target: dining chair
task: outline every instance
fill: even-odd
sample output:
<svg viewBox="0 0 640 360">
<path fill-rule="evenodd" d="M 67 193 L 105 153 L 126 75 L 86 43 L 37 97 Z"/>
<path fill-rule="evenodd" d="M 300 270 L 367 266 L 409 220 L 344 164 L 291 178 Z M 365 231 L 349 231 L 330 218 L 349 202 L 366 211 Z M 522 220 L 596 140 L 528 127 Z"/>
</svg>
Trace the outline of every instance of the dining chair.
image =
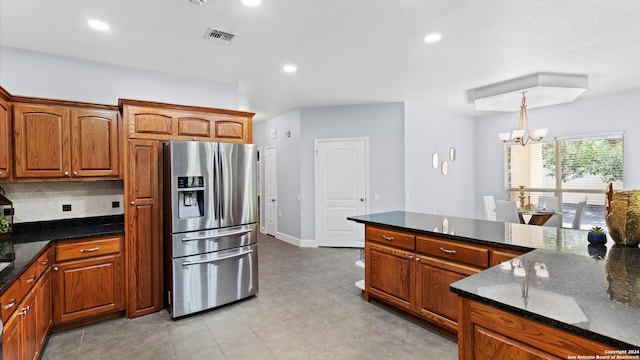
<svg viewBox="0 0 640 360">
<path fill-rule="evenodd" d="M 518 215 L 518 210 L 516 202 L 512 201 L 497 200 L 495 201 L 496 211 L 496 221 L 500 222 L 517 223 L 521 223 Z"/>
<path fill-rule="evenodd" d="M 540 196 L 538 199 L 538 204 L 543 203 L 545 204 L 545 208 L 548 210 L 561 211 L 560 207 L 559 198 L 555 196 Z"/>
<path fill-rule="evenodd" d="M 491 195 L 485 195 L 487 196 L 483 196 L 484 208 L 485 219 L 488 220 L 492 221 L 496 221 L 496 205 L 494 197 Z"/>
<path fill-rule="evenodd" d="M 582 219 L 585 213 L 586 207 L 586 200 L 584 201 L 578 202 L 574 219 L 572 225 L 572 229 L 580 229 L 581 227 Z"/>
<path fill-rule="evenodd" d="M 560 207 L 559 198 L 555 196 L 540 196 L 538 199 L 538 204 L 544 203 L 545 209 L 549 210 L 553 210 L 559 213 Z M 559 215 L 554 215 L 546 222 L 545 222 L 543 226 L 554 227 L 562 227 L 561 216 Z"/>
</svg>

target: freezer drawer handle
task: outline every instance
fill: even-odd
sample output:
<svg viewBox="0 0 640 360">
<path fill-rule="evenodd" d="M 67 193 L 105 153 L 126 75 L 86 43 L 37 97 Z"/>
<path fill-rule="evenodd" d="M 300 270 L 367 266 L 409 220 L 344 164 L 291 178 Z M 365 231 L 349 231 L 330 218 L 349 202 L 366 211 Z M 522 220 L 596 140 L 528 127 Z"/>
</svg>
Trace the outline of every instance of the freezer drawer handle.
<svg viewBox="0 0 640 360">
<path fill-rule="evenodd" d="M 204 260 L 183 262 L 182 265 L 183 266 L 195 265 L 214 262 L 242 256 L 253 252 L 253 250 L 247 250 L 249 251 L 242 252 L 240 253 L 217 258 Z"/>
<path fill-rule="evenodd" d="M 213 239 L 221 237 L 233 235 L 237 235 L 251 232 L 253 230 L 251 229 L 241 229 L 243 230 L 239 230 L 235 231 L 211 236 L 193 237 L 186 237 L 182 239 L 182 242 L 192 241 L 199 240 Z"/>
</svg>

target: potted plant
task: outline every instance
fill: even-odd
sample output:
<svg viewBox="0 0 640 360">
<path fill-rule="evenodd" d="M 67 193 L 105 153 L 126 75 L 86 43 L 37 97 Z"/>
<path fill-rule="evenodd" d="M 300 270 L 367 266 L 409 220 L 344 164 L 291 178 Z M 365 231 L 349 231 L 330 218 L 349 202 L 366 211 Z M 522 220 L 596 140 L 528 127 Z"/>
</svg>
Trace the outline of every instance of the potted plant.
<svg viewBox="0 0 640 360">
<path fill-rule="evenodd" d="M 603 228 L 598 226 L 595 226 L 590 229 L 588 234 L 588 238 L 587 239 L 590 244 L 597 245 L 604 245 L 607 241 L 607 236 Z"/>
</svg>

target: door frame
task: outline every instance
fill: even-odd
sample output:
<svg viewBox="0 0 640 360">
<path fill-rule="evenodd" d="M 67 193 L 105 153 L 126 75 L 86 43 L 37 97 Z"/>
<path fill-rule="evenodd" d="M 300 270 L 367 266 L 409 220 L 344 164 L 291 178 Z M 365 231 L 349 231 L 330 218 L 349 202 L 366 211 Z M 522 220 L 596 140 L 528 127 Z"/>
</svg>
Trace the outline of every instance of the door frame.
<svg viewBox="0 0 640 360">
<path fill-rule="evenodd" d="M 369 144 L 369 137 L 348 137 L 346 138 L 322 138 L 314 140 L 314 243 L 319 246 L 318 241 L 316 237 L 318 233 L 318 220 L 319 208 L 318 210 L 319 203 L 318 199 L 319 185 L 319 181 L 318 176 L 319 172 L 318 165 L 318 147 L 320 143 L 359 141 L 364 141 L 365 149 L 365 213 L 369 213 L 370 205 L 369 207 L 370 191 L 370 159 L 369 155 L 370 151 Z M 362 246 L 364 249 L 364 237 L 362 240 Z"/>
<path fill-rule="evenodd" d="M 275 237 L 277 233 L 278 212 L 277 189 L 277 150 L 276 145 L 265 146 L 264 153 L 261 153 L 261 164 L 264 163 L 264 175 L 262 179 L 264 186 L 264 191 L 260 193 L 262 194 L 261 199 L 264 205 L 264 228 L 261 227 L 261 232 L 264 234 L 268 234 L 268 215 L 267 208 L 268 204 L 267 193 L 267 188 L 266 186 L 268 181 L 267 170 L 268 169 L 267 154 L 269 150 L 273 149 L 276 155 L 276 160 L 274 163 L 274 175 L 275 179 L 274 190 L 276 201 L 274 212 L 275 210 L 274 219 L 274 232 L 273 236 Z"/>
</svg>

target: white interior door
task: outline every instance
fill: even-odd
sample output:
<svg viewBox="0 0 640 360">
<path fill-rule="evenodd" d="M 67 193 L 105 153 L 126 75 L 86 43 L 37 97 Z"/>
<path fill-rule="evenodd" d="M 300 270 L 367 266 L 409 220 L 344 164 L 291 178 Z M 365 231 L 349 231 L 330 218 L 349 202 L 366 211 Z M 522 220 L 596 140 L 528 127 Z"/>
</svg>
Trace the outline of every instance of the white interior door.
<svg viewBox="0 0 640 360">
<path fill-rule="evenodd" d="M 362 247 L 364 242 L 364 226 L 346 219 L 348 216 L 365 214 L 367 209 L 368 161 L 367 155 L 368 141 L 365 137 L 356 139 L 338 139 L 316 140 L 316 198 L 315 202 L 316 240 L 318 246 L 347 247 Z"/>
<path fill-rule="evenodd" d="M 264 193 L 265 209 L 266 233 L 274 236 L 276 235 L 277 221 L 277 205 L 276 201 L 277 197 L 276 159 L 276 147 L 267 147 L 265 153 L 264 159 L 265 167 L 265 195 Z"/>
</svg>

